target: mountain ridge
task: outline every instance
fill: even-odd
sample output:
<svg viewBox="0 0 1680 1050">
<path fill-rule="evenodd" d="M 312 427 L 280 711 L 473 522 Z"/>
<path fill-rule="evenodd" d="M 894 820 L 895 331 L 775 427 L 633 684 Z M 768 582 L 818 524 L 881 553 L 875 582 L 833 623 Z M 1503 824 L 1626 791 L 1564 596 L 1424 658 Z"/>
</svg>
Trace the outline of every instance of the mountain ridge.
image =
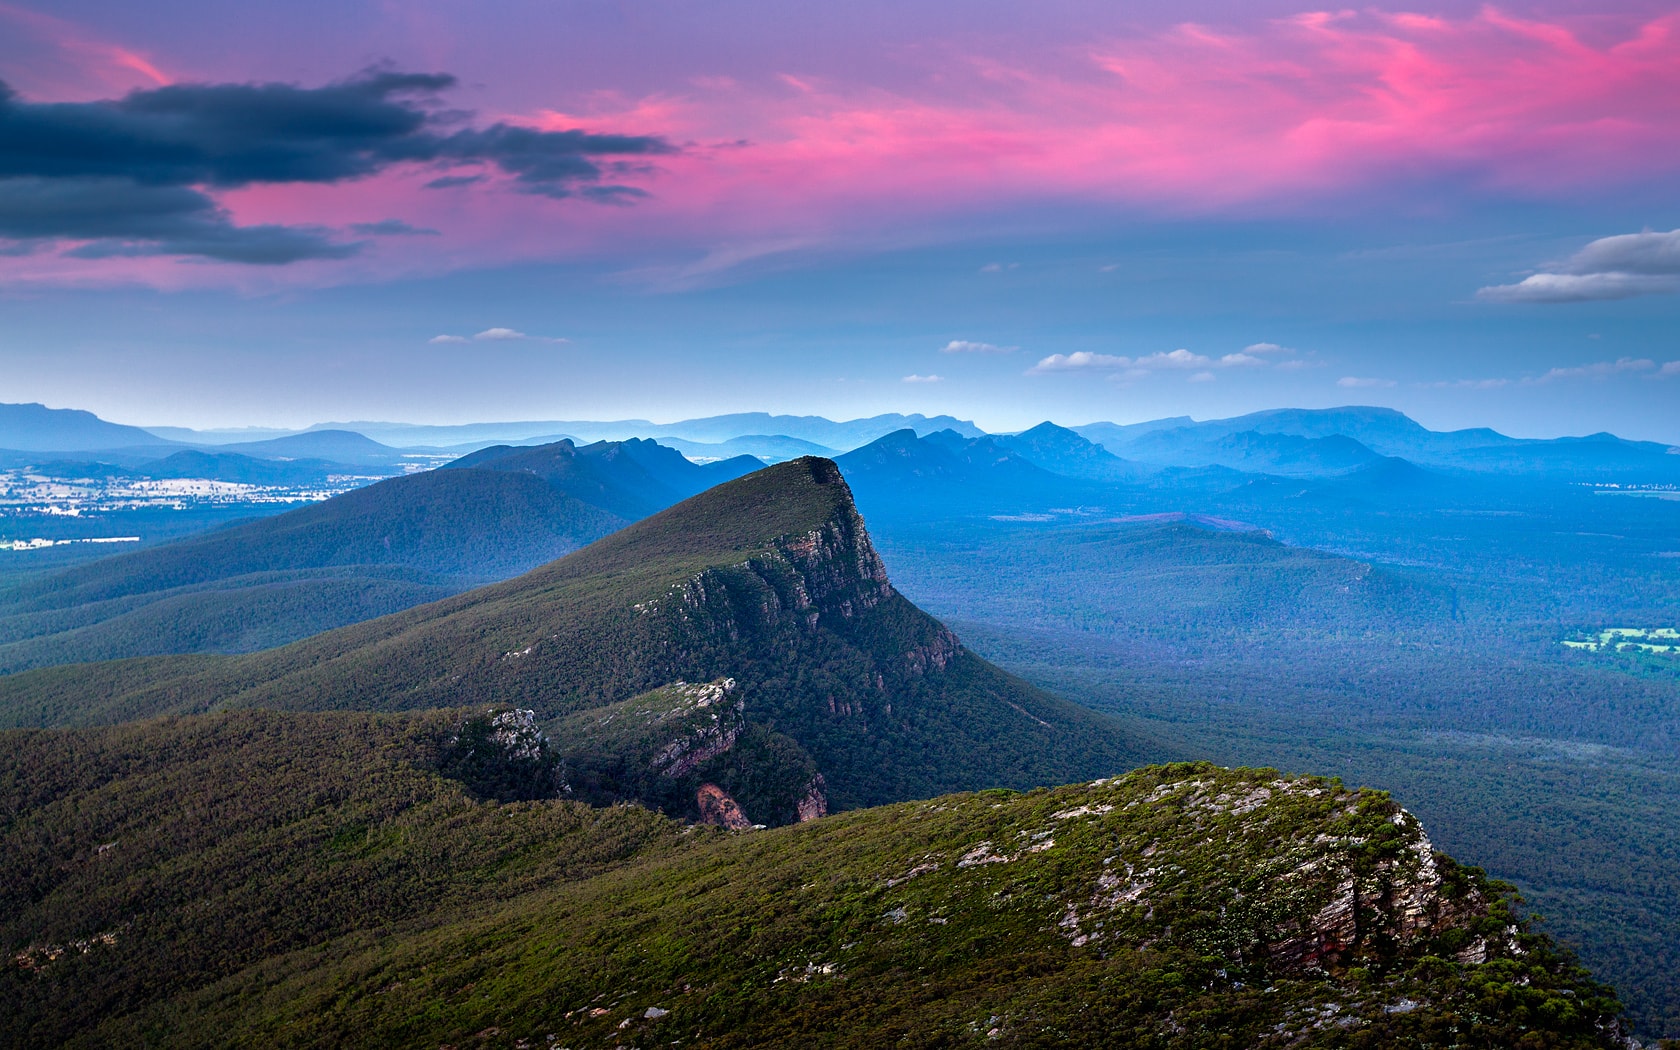
<svg viewBox="0 0 1680 1050">
<path fill-rule="evenodd" d="M 0 448 L 27 452 L 40 451 L 93 451 L 127 446 L 172 444 L 140 428 L 108 422 L 87 411 L 75 409 L 52 409 L 39 403 L 0 404 Z"/>
<path fill-rule="evenodd" d="M 0 710 L 9 724 L 81 723 L 228 708 L 407 710 L 471 703 L 528 708 L 545 724 L 682 680 L 737 679 L 754 723 L 794 739 L 817 763 L 836 809 L 989 784 L 1016 786 L 1070 779 L 1138 757 L 1136 746 L 1110 721 L 1033 688 L 965 650 L 951 632 L 892 589 L 843 478 L 832 461 L 807 458 L 770 467 L 710 490 L 514 579 L 246 656 L 89 665 L 29 672 L 0 679 Z"/>
<path fill-rule="evenodd" d="M 446 468 L 382 481 L 303 508 L 88 563 L 9 587 L 0 606 L 0 669 L 15 670 L 48 664 L 190 651 L 235 652 L 272 647 L 306 635 L 428 602 L 479 583 L 512 576 L 586 545 L 630 522 L 758 465 L 755 459 L 698 466 L 653 442 L 570 444 L 480 451 Z"/>
</svg>

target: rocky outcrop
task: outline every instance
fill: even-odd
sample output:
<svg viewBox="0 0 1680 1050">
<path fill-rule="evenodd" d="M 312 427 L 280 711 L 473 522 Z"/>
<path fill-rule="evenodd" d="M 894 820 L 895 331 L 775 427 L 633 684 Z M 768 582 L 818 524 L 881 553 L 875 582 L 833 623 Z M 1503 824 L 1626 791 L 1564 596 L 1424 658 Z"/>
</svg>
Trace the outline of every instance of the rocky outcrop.
<svg viewBox="0 0 1680 1050">
<path fill-rule="evenodd" d="M 735 679 L 725 678 L 712 683 L 693 685 L 679 681 L 659 693 L 675 701 L 674 705 L 652 719 L 657 724 L 678 723 L 680 734 L 658 749 L 650 760 L 649 765 L 662 776 L 678 779 L 688 776 L 706 762 L 732 750 L 745 726 L 743 701 L 739 697 L 729 700 L 735 691 Z"/>
<path fill-rule="evenodd" d="M 848 504 L 843 512 L 808 533 L 776 540 L 768 551 L 730 567 L 706 570 L 690 578 L 677 596 L 678 615 L 686 619 L 698 615 L 714 621 L 734 640 L 790 620 L 811 631 L 825 622 L 853 620 L 895 595 L 883 564 L 854 508 Z M 660 601 L 639 605 L 638 612 L 658 609 Z"/>
<path fill-rule="evenodd" d="M 438 751 L 438 770 L 445 776 L 458 781 L 477 795 L 508 801 L 546 798 L 570 794 L 559 759 L 538 727 L 535 713 L 528 709 L 513 709 L 468 716 L 459 721 Z"/>
<path fill-rule="evenodd" d="M 957 654 L 961 646 L 955 635 L 941 624 L 930 640 L 924 644 L 911 647 L 904 655 L 906 671 L 912 675 L 923 675 L 932 670 L 943 671 Z"/>
<path fill-rule="evenodd" d="M 1292 918 L 1274 928 L 1279 938 L 1266 945 L 1269 958 L 1282 969 L 1296 971 L 1338 965 L 1369 944 L 1403 951 L 1437 936 L 1442 930 L 1463 926 L 1486 909 L 1487 902 L 1475 887 L 1452 888 L 1444 878 L 1432 844 L 1412 815 L 1402 810 L 1393 814 L 1390 821 L 1405 837 L 1405 845 L 1394 854 L 1363 863 L 1361 855 L 1371 844 L 1367 836 L 1348 836 L 1333 854 L 1305 862 L 1282 877 L 1333 883 L 1330 897 L 1314 915 Z M 1453 954 L 1464 964 L 1481 964 L 1489 957 L 1487 937 L 1478 935 Z"/>
<path fill-rule="evenodd" d="M 803 822 L 826 816 L 828 812 L 827 800 L 824 792 L 826 785 L 820 772 L 811 781 L 795 806 L 798 821 Z"/>
<path fill-rule="evenodd" d="M 738 803 L 715 784 L 707 783 L 701 785 L 696 794 L 696 802 L 700 815 L 700 822 L 734 830 L 747 830 L 754 826 Z"/>
<path fill-rule="evenodd" d="M 491 715 L 488 720 L 489 731 L 488 741 L 502 750 L 510 760 L 538 760 L 543 756 L 545 744 L 543 736 L 537 725 L 535 712 L 528 709 L 515 709 Z"/>
<path fill-rule="evenodd" d="M 673 682 L 626 701 L 581 712 L 556 724 L 555 735 L 567 780 L 576 798 L 598 804 L 634 801 L 681 819 L 734 826 L 729 806 L 753 813 L 753 823 L 775 826 L 827 813 L 825 786 L 812 758 L 792 740 L 748 719 L 748 697 L 732 677 L 703 683 Z M 732 800 L 720 809 L 722 798 Z"/>
<path fill-rule="evenodd" d="M 1015 862 L 1062 827 L 1089 822 L 1170 826 L 1178 846 L 1165 850 L 1158 830 L 1115 849 L 1089 894 L 1069 901 L 1059 926 L 1075 946 L 1095 945 L 1124 933 L 1147 938 L 1149 929 L 1173 924 L 1173 912 L 1189 900 L 1216 901 L 1222 922 L 1201 935 L 1209 949 L 1278 975 L 1339 969 L 1366 957 L 1383 959 L 1429 951 L 1471 965 L 1520 952 L 1516 925 L 1487 927 L 1490 902 L 1477 881 L 1435 850 L 1415 817 L 1375 792 L 1354 793 L 1317 779 L 1256 778 L 1209 769 L 1208 773 L 1165 782 L 1141 799 L 1091 803 L 1053 813 L 1045 828 L 1025 833 L 1009 850 L 984 842 L 958 860 L 958 867 Z"/>
<path fill-rule="evenodd" d="M 801 611 L 826 610 L 848 619 L 874 607 L 893 593 L 885 568 L 867 533 L 861 518 L 848 500 L 845 510 L 820 527 L 802 536 L 782 539 L 775 546 L 798 574 L 795 608 Z"/>
</svg>

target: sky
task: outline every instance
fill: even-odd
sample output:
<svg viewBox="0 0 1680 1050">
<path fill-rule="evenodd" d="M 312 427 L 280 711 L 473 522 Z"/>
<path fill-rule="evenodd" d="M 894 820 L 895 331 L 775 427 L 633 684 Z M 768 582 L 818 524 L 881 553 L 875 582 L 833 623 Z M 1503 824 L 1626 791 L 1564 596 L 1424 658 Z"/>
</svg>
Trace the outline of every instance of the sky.
<svg viewBox="0 0 1680 1050">
<path fill-rule="evenodd" d="M 1118 3 L 1089 0 L 859 0 L 843 5 L 761 0 L 557 0 L 252 3 L 0 0 L 0 401 L 90 409 L 119 422 L 207 427 L 298 426 L 329 420 L 675 419 L 741 410 L 856 416 L 892 411 L 954 414 L 991 430 L 1345 404 L 1388 404 L 1437 429 L 1488 425 L 1522 437 L 1601 432 L 1680 444 L 1680 2 L 1457 3 L 1330 9 L 1273 0 Z"/>
</svg>

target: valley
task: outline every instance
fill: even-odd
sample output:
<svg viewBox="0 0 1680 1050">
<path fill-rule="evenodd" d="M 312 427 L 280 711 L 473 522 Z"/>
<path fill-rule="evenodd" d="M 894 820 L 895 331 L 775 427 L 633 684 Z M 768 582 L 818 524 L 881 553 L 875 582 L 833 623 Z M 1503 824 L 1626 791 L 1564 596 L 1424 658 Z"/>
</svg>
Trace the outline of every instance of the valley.
<svg viewBox="0 0 1680 1050">
<path fill-rule="evenodd" d="M 485 446 L 437 469 L 381 481 L 308 507 L 17 580 L 0 615 L 0 722 L 15 728 L 156 726 L 164 733 L 267 719 L 388 718 L 427 728 L 419 766 L 496 805 L 621 807 L 752 835 L 948 793 L 1087 782 L 1157 763 L 1198 762 L 1328 776 L 1389 791 L 1449 854 L 1516 885 L 1526 904 L 1510 906 L 1616 986 L 1635 1032 L 1680 1026 L 1670 944 L 1680 942 L 1680 840 L 1665 816 L 1680 798 L 1668 761 L 1677 747 L 1676 673 L 1661 653 L 1597 653 L 1557 643 L 1663 646 L 1661 629 L 1567 626 L 1658 621 L 1674 596 L 1671 513 L 1662 501 L 1604 501 L 1556 475 L 1476 477 L 1367 458 L 1289 475 L 1127 462 L 1071 431 L 1047 424 L 1016 436 L 894 430 L 836 459 L 693 461 L 650 439 Z M 31 925 L 18 965 L 42 975 L 122 942 L 122 905 L 103 920 L 68 906 L 66 926 Z M 247 964 L 301 996 L 360 977 L 307 954 L 269 961 L 263 948 Z M 833 944 L 777 971 L 771 986 L 822 986 L 851 965 Z M 452 1014 L 438 1038 L 536 1013 L 499 996 L 490 1012 Z M 567 1030 L 626 1001 L 592 991 L 546 1027 Z M 195 992 L 148 1008 L 158 1018 L 212 1007 Z M 1002 851 L 994 836 L 963 851 L 1013 865 L 1032 853 Z M 296 942 L 323 945 L 362 935 L 342 923 Z M 399 1022 L 374 1010 L 353 1023 L 382 1031 Z M 377 837 L 362 820 L 328 838 Z M 259 1023 L 242 1005 L 225 1024 Z M 207 989 L 238 974 L 204 971 Z M 1246 1023 L 1216 1009 L 1221 1031 Z"/>
</svg>

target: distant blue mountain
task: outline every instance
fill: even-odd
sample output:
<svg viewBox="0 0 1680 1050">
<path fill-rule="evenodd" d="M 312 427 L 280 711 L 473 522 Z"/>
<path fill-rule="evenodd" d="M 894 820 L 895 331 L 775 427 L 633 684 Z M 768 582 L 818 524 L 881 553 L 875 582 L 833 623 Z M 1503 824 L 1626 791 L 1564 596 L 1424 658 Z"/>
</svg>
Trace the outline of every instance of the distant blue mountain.
<svg viewBox="0 0 1680 1050">
<path fill-rule="evenodd" d="M 838 450 L 806 440 L 780 435 L 747 435 L 715 443 L 693 441 L 677 437 L 665 436 L 658 439 L 661 444 L 674 448 L 696 462 L 715 462 L 743 455 L 750 456 L 768 463 L 781 462 L 809 455 L 831 458 L 838 454 Z"/>
<path fill-rule="evenodd" d="M 1250 431 L 1221 434 L 1216 429 L 1176 428 L 1145 433 L 1126 446 L 1129 457 L 1137 462 L 1162 466 L 1222 466 L 1247 472 L 1297 476 L 1315 476 L 1352 471 L 1384 458 L 1355 439 L 1340 434 L 1320 437 Z"/>
<path fill-rule="evenodd" d="M 348 464 L 369 465 L 390 465 L 399 461 L 402 455 L 398 450 L 351 431 L 323 430 L 258 441 L 216 446 L 217 452 L 238 454 L 263 459 L 326 459 Z"/>
<path fill-rule="evenodd" d="M 909 429 L 921 437 L 946 429 L 966 437 L 981 437 L 984 432 L 970 422 L 947 416 L 926 417 L 919 414 L 886 414 L 868 418 L 837 422 L 818 416 L 791 416 L 762 413 L 742 413 L 686 420 L 654 428 L 647 436 L 668 436 L 703 442 L 719 442 L 750 435 L 779 435 L 811 442 L 832 449 L 845 451 L 858 448 L 898 430 Z"/>
<path fill-rule="evenodd" d="M 1073 478 L 1041 468 L 994 437 L 969 438 L 949 429 L 920 437 L 911 428 L 894 432 L 835 459 L 868 517 L 905 515 L 930 520 L 960 516 L 1037 513 L 1050 506 L 1082 504 L 1101 487 L 1099 483 Z"/>
<path fill-rule="evenodd" d="M 154 428 L 175 440 L 202 445 L 222 445 L 233 440 L 244 446 L 309 434 L 333 431 L 357 433 L 393 448 L 455 449 L 464 452 L 494 444 L 510 445 L 548 443 L 565 438 L 579 443 L 646 438 L 712 445 L 747 439 L 761 442 L 779 437 L 809 444 L 800 454 L 827 454 L 857 448 L 894 431 L 908 428 L 923 436 L 947 428 L 971 438 L 984 433 L 972 422 L 951 417 L 893 413 L 838 422 L 819 416 L 790 416 L 758 412 L 694 418 L 672 423 L 657 423 L 640 419 L 605 421 L 571 420 L 523 421 L 436 426 L 372 421 L 318 424 L 300 432 L 266 432 L 264 442 L 239 441 L 241 431 L 193 431 L 180 428 Z"/>
<path fill-rule="evenodd" d="M 1630 441 L 1606 434 L 1577 438 L 1517 439 L 1483 427 L 1443 432 L 1429 430 L 1395 409 L 1367 406 L 1320 409 L 1278 409 L 1226 419 L 1195 422 L 1180 418 L 1129 425 L 1094 423 L 1072 429 L 1119 456 L 1157 465 L 1188 466 L 1222 465 L 1244 470 L 1306 476 L 1356 470 L 1384 457 L 1401 458 L 1424 467 L 1549 478 L 1554 480 L 1665 483 L 1680 481 L 1680 455 L 1659 443 Z"/>
<path fill-rule="evenodd" d="M 1047 421 L 1019 434 L 994 437 L 993 442 L 1041 468 L 1064 476 L 1101 481 L 1117 481 L 1132 480 L 1148 472 L 1145 468 L 1116 456 L 1102 446 L 1071 430 Z"/>
<path fill-rule="evenodd" d="M 0 404 L 0 448 L 24 451 L 88 451 L 171 444 L 142 428 L 108 422 L 89 412 L 69 409 L 51 409 L 37 403 Z"/>
</svg>

